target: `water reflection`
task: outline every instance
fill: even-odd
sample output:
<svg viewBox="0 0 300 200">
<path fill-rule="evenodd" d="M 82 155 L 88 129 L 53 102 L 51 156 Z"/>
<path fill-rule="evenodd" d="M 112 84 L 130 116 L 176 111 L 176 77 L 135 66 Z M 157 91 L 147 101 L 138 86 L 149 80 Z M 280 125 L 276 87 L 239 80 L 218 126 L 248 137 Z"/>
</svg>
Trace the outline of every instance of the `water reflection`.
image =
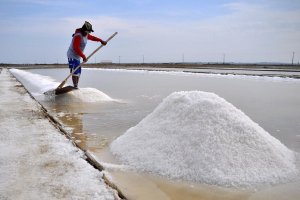
<svg viewBox="0 0 300 200">
<path fill-rule="evenodd" d="M 53 103 L 49 105 L 48 104 L 49 109 L 53 111 L 59 120 L 65 127 L 69 127 L 68 131 L 71 132 L 71 136 L 73 140 L 81 149 L 85 150 L 89 150 L 94 152 L 98 152 L 99 151 L 105 147 L 108 146 L 108 142 L 107 138 L 96 133 L 92 133 L 84 128 L 85 120 L 84 121 L 85 115 L 89 114 L 88 113 L 78 112 L 73 112 L 76 110 L 75 107 L 78 109 L 78 107 L 72 104 L 64 105 Z"/>
</svg>

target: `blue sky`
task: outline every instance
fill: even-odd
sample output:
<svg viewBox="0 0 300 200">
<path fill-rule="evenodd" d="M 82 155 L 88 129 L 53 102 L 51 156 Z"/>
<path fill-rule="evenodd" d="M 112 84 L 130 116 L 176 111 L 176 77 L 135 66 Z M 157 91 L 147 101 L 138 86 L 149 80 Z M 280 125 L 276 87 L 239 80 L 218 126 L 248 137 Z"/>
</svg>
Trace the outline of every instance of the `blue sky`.
<svg viewBox="0 0 300 200">
<path fill-rule="evenodd" d="M 145 62 L 181 62 L 183 53 L 186 62 L 222 62 L 225 53 L 227 62 L 291 62 L 292 55 L 295 51 L 295 62 L 300 61 L 300 0 L 256 0 L 248 1 L 218 0 L 214 1 L 188 0 L 183 1 L 169 0 L 160 1 L 156 0 L 63 0 L 0 0 L 0 22 L 1 30 L 0 35 L 1 51 L 0 63 L 67 63 L 66 52 L 70 43 L 72 34 L 76 28 L 81 27 L 85 20 L 90 21 L 95 29 L 94 35 L 105 39 L 115 31 L 119 32 L 118 36 L 104 49 L 91 59 L 91 62 L 106 60 L 118 61 L 120 56 L 122 62 L 141 62 L 144 54 Z M 90 41 L 84 53 L 88 54 L 100 44 L 91 42 Z"/>
</svg>

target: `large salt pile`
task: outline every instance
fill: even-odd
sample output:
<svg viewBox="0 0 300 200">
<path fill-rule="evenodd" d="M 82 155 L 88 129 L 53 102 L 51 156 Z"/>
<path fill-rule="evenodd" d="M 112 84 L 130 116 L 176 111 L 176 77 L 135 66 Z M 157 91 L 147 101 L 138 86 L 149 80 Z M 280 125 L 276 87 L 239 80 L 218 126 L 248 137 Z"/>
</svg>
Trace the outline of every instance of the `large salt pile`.
<svg viewBox="0 0 300 200">
<path fill-rule="evenodd" d="M 273 184 L 286 181 L 298 173 L 295 163 L 295 154 L 248 117 L 244 113 L 222 98 L 212 93 L 193 91 L 188 92 L 176 92 L 165 98 L 161 104 L 150 114 L 137 125 L 115 140 L 111 145 L 111 150 L 123 163 L 131 166 L 139 170 L 173 178 L 202 183 L 227 186 L 250 187 L 265 184 Z"/>
</svg>

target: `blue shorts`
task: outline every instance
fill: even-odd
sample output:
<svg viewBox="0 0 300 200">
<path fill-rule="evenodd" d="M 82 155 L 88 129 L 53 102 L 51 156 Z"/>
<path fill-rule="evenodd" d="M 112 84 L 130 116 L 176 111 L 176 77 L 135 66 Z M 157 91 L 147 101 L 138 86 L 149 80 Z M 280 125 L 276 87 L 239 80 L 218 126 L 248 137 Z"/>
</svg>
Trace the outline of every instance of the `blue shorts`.
<svg viewBox="0 0 300 200">
<path fill-rule="evenodd" d="M 68 60 L 70 71 L 71 74 L 76 68 L 77 67 L 80 65 L 80 60 L 69 58 L 68 59 Z M 80 76 L 81 72 L 81 65 L 73 74 L 73 76 Z"/>
</svg>

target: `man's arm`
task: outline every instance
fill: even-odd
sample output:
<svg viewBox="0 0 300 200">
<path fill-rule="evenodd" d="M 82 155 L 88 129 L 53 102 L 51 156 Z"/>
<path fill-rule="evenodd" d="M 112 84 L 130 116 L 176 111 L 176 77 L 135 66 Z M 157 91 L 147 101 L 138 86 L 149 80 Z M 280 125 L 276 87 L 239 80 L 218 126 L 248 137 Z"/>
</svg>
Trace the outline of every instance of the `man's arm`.
<svg viewBox="0 0 300 200">
<path fill-rule="evenodd" d="M 101 42 L 101 44 L 106 45 L 106 41 L 104 41 L 101 39 L 92 35 L 88 34 L 87 39 L 90 40 L 94 41 Z"/>
<path fill-rule="evenodd" d="M 86 62 L 87 60 L 86 56 L 84 55 L 80 48 L 81 38 L 78 34 L 77 36 L 75 36 L 73 44 L 73 48 L 78 55 L 83 58 L 83 61 Z"/>
</svg>

